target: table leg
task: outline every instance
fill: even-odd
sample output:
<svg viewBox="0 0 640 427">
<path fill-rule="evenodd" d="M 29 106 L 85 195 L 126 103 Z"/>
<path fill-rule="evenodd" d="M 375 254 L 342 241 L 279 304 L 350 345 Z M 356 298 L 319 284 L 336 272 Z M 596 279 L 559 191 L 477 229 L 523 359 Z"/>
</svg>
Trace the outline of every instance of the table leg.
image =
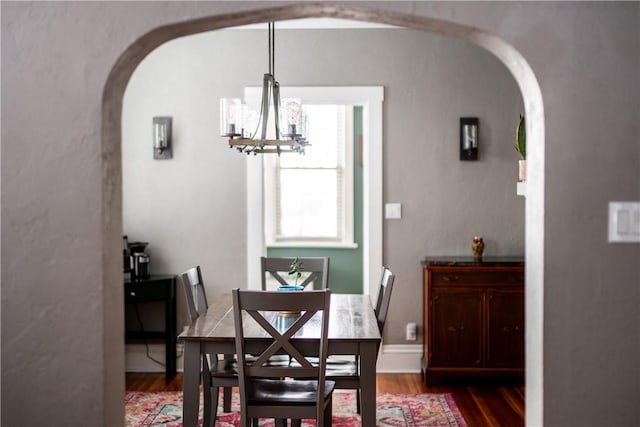
<svg viewBox="0 0 640 427">
<path fill-rule="evenodd" d="M 192 341 L 184 341 L 184 362 L 183 385 L 183 427 L 196 427 L 198 422 L 199 402 L 200 398 L 199 393 L 200 377 L 200 346 L 198 342 Z"/>
<path fill-rule="evenodd" d="M 360 376 L 361 398 L 361 414 L 362 426 L 376 426 L 376 371 L 377 347 L 376 343 L 360 343 Z"/>
<path fill-rule="evenodd" d="M 171 287 L 171 296 L 168 297 L 165 308 L 165 347 L 166 381 L 168 383 L 176 376 L 176 347 L 177 343 L 176 326 L 176 307 L 175 286 L 175 282 L 172 282 Z"/>
</svg>

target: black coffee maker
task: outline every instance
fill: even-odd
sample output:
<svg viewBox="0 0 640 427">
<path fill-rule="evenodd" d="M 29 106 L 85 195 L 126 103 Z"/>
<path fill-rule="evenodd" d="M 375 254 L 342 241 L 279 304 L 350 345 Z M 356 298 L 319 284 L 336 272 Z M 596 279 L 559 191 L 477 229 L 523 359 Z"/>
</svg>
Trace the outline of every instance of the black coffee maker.
<svg viewBox="0 0 640 427">
<path fill-rule="evenodd" d="M 124 273 L 130 275 L 131 280 L 137 280 L 149 278 L 149 271 L 150 259 L 149 255 L 144 252 L 148 242 L 128 242 L 128 236 L 124 235 L 123 238 L 123 251 Z"/>
</svg>

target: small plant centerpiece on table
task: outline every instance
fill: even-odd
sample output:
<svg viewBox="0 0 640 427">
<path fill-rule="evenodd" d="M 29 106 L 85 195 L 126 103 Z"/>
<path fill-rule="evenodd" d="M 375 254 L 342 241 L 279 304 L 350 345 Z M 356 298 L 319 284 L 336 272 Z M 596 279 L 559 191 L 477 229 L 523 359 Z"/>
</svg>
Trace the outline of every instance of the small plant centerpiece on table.
<svg viewBox="0 0 640 427">
<path fill-rule="evenodd" d="M 302 263 L 297 256 L 292 263 L 290 267 L 290 269 L 288 273 L 289 276 L 295 276 L 295 282 L 291 290 L 303 290 L 302 287 L 298 286 L 297 284 L 302 275 Z"/>
<path fill-rule="evenodd" d="M 520 158 L 519 163 L 519 181 L 523 182 L 526 181 L 526 134 L 525 117 L 522 115 L 520 115 L 516 133 L 516 141 L 514 146 Z"/>
<path fill-rule="evenodd" d="M 293 285 L 281 285 L 278 289 L 279 292 L 303 291 L 305 289 L 297 284 L 302 275 L 302 263 L 297 256 L 292 263 L 287 275 L 295 277 L 295 281 Z M 300 311 L 282 311 L 278 313 L 285 317 L 296 317 L 300 315 Z"/>
</svg>

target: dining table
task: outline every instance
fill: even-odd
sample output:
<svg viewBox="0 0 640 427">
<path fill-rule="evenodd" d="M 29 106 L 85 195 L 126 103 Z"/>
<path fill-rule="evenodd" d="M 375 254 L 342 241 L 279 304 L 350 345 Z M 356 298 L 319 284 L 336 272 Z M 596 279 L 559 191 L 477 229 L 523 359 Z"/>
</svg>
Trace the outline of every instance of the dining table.
<svg viewBox="0 0 640 427">
<path fill-rule="evenodd" d="M 363 426 L 376 426 L 376 361 L 381 342 L 381 337 L 372 303 L 369 295 L 332 293 L 330 303 L 328 337 L 328 355 L 343 356 L 355 356 L 360 358 L 361 422 Z M 202 355 L 235 355 L 235 328 L 231 292 L 211 300 L 208 310 L 185 328 L 178 338 L 184 345 L 183 401 L 183 427 L 196 427 L 198 423 Z M 245 323 L 245 339 L 251 339 L 255 348 L 268 346 L 273 340 L 257 328 L 251 328 Z M 311 327 L 302 329 L 296 333 L 296 338 L 303 346 L 305 341 L 319 339 L 319 329 Z M 245 318 L 245 322 L 252 321 Z"/>
</svg>

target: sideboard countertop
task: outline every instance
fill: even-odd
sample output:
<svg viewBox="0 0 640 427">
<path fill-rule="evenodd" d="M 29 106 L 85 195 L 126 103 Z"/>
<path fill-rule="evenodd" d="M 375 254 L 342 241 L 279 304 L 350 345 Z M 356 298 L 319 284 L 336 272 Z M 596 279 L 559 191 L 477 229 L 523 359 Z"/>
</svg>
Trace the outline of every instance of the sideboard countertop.
<svg viewBox="0 0 640 427">
<path fill-rule="evenodd" d="M 475 258 L 471 256 L 427 256 L 420 262 L 424 266 L 524 266 L 524 256 L 485 256 L 481 258 Z"/>
</svg>

